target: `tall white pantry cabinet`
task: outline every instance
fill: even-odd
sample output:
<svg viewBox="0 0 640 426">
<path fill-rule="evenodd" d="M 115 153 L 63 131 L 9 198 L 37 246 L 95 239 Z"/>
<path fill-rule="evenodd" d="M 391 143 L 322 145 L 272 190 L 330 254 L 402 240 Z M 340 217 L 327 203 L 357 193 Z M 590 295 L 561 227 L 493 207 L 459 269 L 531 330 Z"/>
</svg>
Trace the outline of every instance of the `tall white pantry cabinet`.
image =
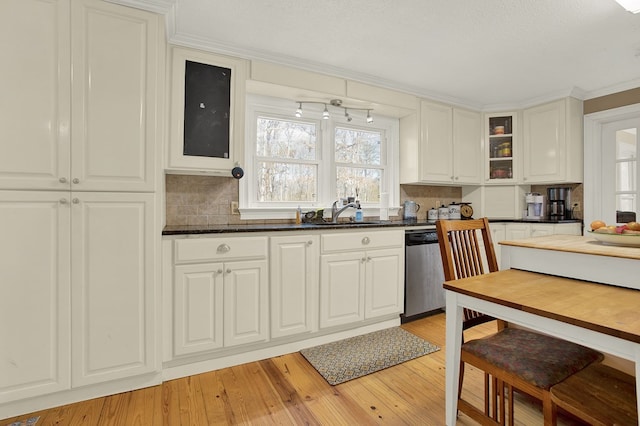
<svg viewBox="0 0 640 426">
<path fill-rule="evenodd" d="M 66 391 L 87 397 L 102 392 L 113 393 L 159 382 L 160 362 L 156 342 L 157 252 L 156 197 L 160 106 L 164 75 L 164 44 L 162 23 L 155 14 L 94 0 L 3 0 L 0 4 L 0 91 L 4 100 L 0 103 L 0 419 L 12 415 L 9 402 Z M 93 385 L 107 385 L 98 392 Z M 57 402 L 51 398 L 44 405 Z"/>
</svg>

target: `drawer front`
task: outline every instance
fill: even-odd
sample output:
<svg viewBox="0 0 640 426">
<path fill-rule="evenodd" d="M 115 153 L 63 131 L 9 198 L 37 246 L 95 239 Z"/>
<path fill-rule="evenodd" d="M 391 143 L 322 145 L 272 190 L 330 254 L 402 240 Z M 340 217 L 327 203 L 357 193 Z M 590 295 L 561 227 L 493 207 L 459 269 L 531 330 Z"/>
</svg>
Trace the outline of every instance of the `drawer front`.
<svg viewBox="0 0 640 426">
<path fill-rule="evenodd" d="M 322 253 L 337 252 L 355 250 L 364 250 L 381 248 L 386 247 L 402 247 L 404 243 L 404 230 L 396 230 L 380 231 L 373 230 L 369 231 L 347 232 L 328 234 L 323 234 L 321 237 Z"/>
<path fill-rule="evenodd" d="M 268 251 L 268 237 L 227 237 L 225 238 L 209 238 L 187 239 L 179 239 L 175 241 L 175 263 L 187 263 L 230 260 L 266 258 Z"/>
</svg>

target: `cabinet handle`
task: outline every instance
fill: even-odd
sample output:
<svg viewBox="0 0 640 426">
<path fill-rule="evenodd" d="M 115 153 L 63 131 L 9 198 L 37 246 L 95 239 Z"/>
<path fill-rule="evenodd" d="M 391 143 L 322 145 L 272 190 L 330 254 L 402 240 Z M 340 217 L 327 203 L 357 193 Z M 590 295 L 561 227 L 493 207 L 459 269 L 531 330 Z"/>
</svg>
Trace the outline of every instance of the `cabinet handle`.
<svg viewBox="0 0 640 426">
<path fill-rule="evenodd" d="M 72 201 L 73 204 L 79 204 L 80 200 L 77 198 L 73 198 Z"/>
<path fill-rule="evenodd" d="M 457 176 L 456 175 L 455 180 L 459 180 L 459 177 Z"/>
<path fill-rule="evenodd" d="M 227 274 L 231 273 L 233 271 L 229 268 L 227 268 L 226 271 Z"/>
<path fill-rule="evenodd" d="M 68 202 L 69 201 L 65 198 L 63 198 L 59 200 L 60 204 L 66 205 Z"/>
<path fill-rule="evenodd" d="M 65 177 L 60 177 L 59 180 L 59 182 L 65 184 L 63 183 L 67 183 L 67 178 Z"/>
<path fill-rule="evenodd" d="M 222 253 L 226 253 L 230 251 L 230 247 L 226 244 L 222 244 L 218 246 L 217 251 L 217 252 Z"/>
<path fill-rule="evenodd" d="M 365 263 L 366 261 L 366 257 L 364 257 L 361 259 L 361 263 Z"/>
<path fill-rule="evenodd" d="M 310 239 L 307 243 L 308 246 L 311 246 L 313 243 L 312 239 L 311 241 Z"/>
<path fill-rule="evenodd" d="M 80 181 L 78 178 L 74 178 L 72 181 L 73 184 L 77 184 L 81 182 Z"/>
<path fill-rule="evenodd" d="M 364 237 L 362 240 L 362 244 L 364 245 L 368 245 L 370 242 L 370 241 L 369 237 Z"/>
<path fill-rule="evenodd" d="M 218 269 L 216 272 L 218 273 L 216 274 L 222 274 L 223 272 L 223 270 L 222 269 Z"/>
<path fill-rule="evenodd" d="M 371 261 L 371 257 L 367 257 L 367 262 L 370 262 Z"/>
</svg>

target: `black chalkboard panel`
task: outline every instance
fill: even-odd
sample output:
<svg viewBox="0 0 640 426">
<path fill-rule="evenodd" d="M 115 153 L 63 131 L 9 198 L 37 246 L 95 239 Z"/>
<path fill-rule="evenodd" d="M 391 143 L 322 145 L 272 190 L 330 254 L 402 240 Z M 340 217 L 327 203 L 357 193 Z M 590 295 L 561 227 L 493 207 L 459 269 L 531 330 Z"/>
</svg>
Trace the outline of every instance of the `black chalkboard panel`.
<svg viewBox="0 0 640 426">
<path fill-rule="evenodd" d="M 185 74 L 184 140 L 183 155 L 224 158 L 229 158 L 230 95 L 231 69 L 189 61 L 186 61 Z"/>
</svg>

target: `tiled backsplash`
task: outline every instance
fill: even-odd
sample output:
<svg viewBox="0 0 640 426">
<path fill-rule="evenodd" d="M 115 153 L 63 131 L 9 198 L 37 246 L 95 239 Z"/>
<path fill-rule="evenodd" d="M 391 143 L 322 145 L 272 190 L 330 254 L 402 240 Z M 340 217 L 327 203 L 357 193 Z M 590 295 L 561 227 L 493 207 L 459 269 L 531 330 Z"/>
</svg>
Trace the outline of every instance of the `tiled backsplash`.
<svg viewBox="0 0 640 426">
<path fill-rule="evenodd" d="M 222 177 L 179 175 L 167 174 L 166 179 L 166 225 L 213 225 L 226 224 L 291 222 L 286 220 L 256 221 L 241 221 L 239 214 L 232 214 L 231 203 L 238 200 L 239 181 L 232 178 Z M 438 207 L 435 203 L 446 204 L 460 201 L 461 189 L 457 187 L 410 185 L 401 185 L 400 200 L 400 206 L 406 200 L 416 201 L 421 207 L 417 217 L 421 220 L 426 218 L 427 211 L 433 207 Z M 393 216 L 389 219 L 400 219 Z"/>
</svg>

